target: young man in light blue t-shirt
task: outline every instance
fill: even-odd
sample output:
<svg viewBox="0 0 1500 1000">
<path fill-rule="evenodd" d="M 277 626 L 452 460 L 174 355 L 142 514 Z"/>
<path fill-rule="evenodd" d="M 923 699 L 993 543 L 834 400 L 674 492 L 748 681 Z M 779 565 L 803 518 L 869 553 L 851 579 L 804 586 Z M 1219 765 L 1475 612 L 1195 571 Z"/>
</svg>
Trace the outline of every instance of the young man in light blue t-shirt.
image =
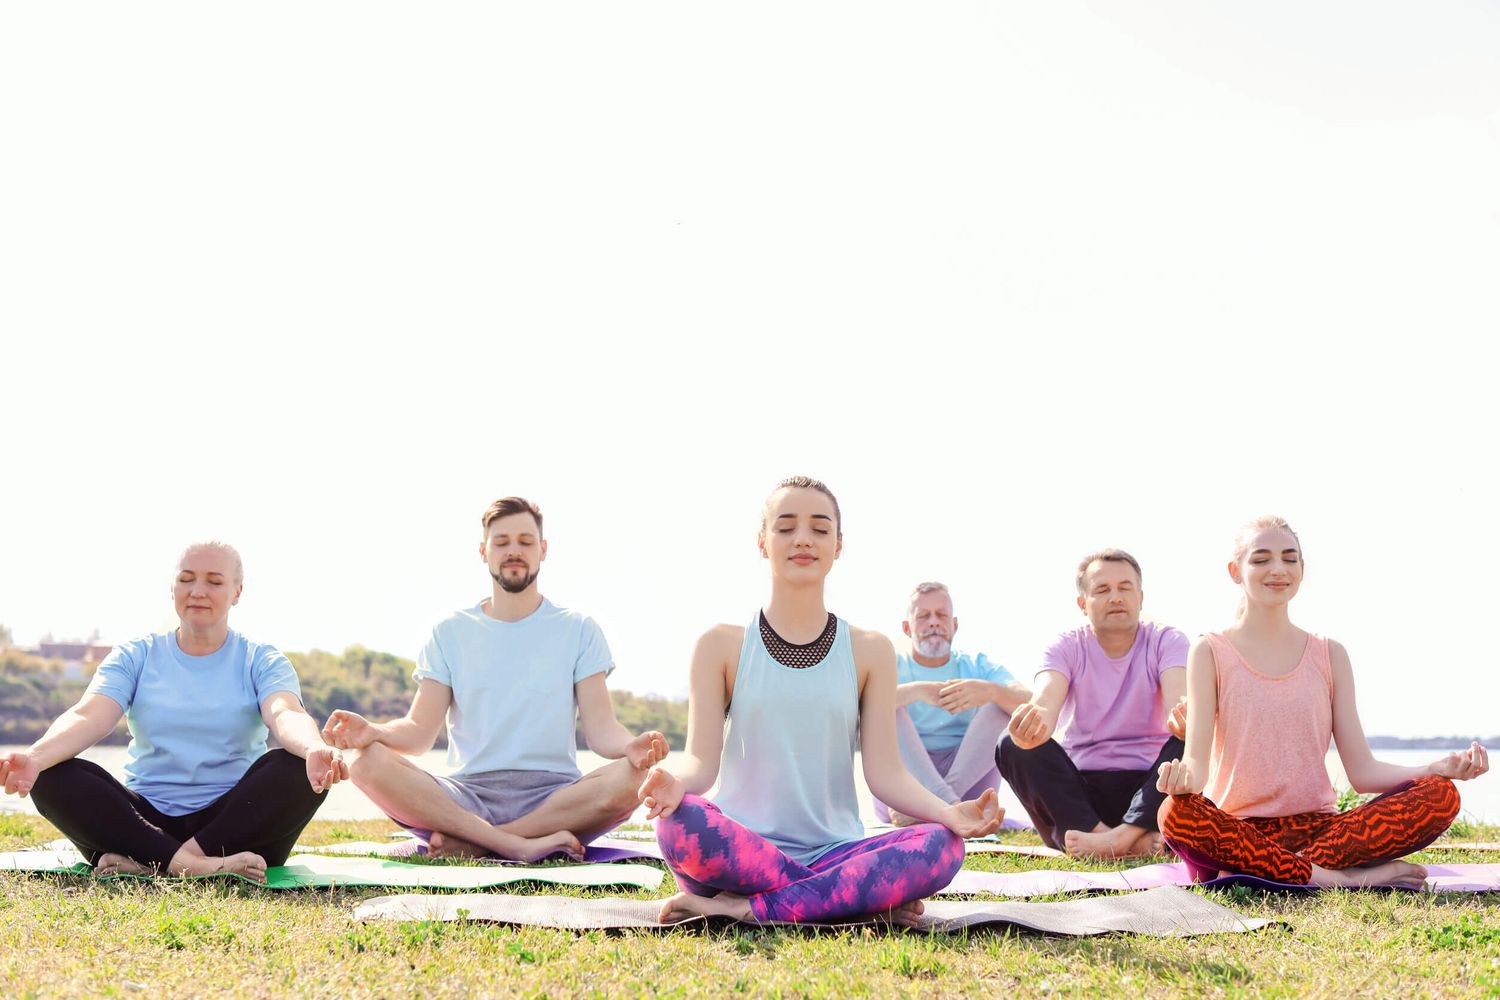
<svg viewBox="0 0 1500 1000">
<path fill-rule="evenodd" d="M 902 631 L 912 640 L 912 651 L 897 658 L 897 729 L 902 758 L 908 770 L 928 789 L 949 803 L 975 798 L 986 788 L 998 788 L 1001 779 L 994 760 L 996 746 L 1009 721 L 1009 713 L 1030 698 L 1032 692 L 982 653 L 972 655 L 951 649 L 958 623 L 947 586 L 927 581 L 918 585 L 911 595 Z M 875 801 L 876 813 L 900 826 L 911 820 Z"/>
<path fill-rule="evenodd" d="M 584 844 L 629 818 L 638 803 L 637 791 L 648 769 L 667 755 L 666 739 L 655 730 L 633 737 L 616 719 L 604 679 L 614 665 L 601 629 L 587 616 L 551 604 L 538 592 L 536 581 L 547 550 L 539 508 L 518 496 L 495 501 L 484 513 L 480 552 L 492 579 L 491 597 L 438 623 L 413 672 L 420 686 L 406 717 L 377 725 L 350 711 L 334 711 L 323 729 L 330 744 L 359 751 L 350 768 L 351 779 L 394 820 L 427 835 L 432 854 L 494 854 L 529 861 L 561 851 L 581 858 Z M 406 758 L 429 750 L 446 718 L 451 775 L 433 776 Z M 575 720 L 592 751 L 614 761 L 584 776 L 576 763 Z"/>
</svg>

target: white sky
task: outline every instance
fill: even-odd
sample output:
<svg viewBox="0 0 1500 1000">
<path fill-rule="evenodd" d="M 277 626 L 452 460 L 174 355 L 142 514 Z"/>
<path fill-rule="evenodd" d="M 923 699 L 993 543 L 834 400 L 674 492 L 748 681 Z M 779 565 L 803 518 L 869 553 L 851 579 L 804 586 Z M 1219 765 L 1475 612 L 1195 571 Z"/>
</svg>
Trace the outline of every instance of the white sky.
<svg viewBox="0 0 1500 1000">
<path fill-rule="evenodd" d="M 1351 648 L 1367 730 L 1408 735 L 1500 731 L 1500 662 L 1493 639 L 1497 485 L 1493 388 L 1500 238 L 1500 10 L 1494 3 L 1049 3 L 511 4 L 7 5 L 0 14 L 0 600 L 0 619 L 23 641 L 100 631 L 112 642 L 170 623 L 170 564 L 185 540 L 219 535 L 242 548 L 249 576 L 235 626 L 289 650 L 360 643 L 414 657 L 436 619 L 488 592 L 476 552 L 479 512 L 495 496 L 520 492 L 544 506 L 551 547 L 543 591 L 599 620 L 617 656 L 616 687 L 682 693 L 693 638 L 715 620 L 747 621 L 767 589 L 753 537 L 760 501 L 779 477 L 803 471 L 829 481 L 845 508 L 846 553 L 830 580 L 830 606 L 855 623 L 896 633 L 909 586 L 930 577 L 954 587 L 965 645 L 1029 675 L 1049 637 L 1075 623 L 1071 570 L 1085 550 L 1117 543 L 1143 559 L 1148 612 L 1193 633 L 1228 623 L 1236 600 L 1222 568 L 1233 529 L 1249 515 L 1279 511 L 1302 532 L 1309 572 L 1294 617 Z"/>
</svg>

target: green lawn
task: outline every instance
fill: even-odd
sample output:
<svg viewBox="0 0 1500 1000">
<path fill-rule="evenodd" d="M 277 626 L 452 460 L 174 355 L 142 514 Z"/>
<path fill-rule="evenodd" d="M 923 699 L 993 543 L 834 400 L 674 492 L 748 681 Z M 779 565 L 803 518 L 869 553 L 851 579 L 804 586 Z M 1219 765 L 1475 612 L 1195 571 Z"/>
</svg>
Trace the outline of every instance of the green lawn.
<svg viewBox="0 0 1500 1000">
<path fill-rule="evenodd" d="M 1298 898 L 1235 892 L 1213 897 L 1245 914 L 1275 918 L 1286 925 L 1255 933 L 1172 940 L 1115 937 L 1078 940 L 994 932 L 932 937 L 884 931 L 833 932 L 733 929 L 611 934 L 437 923 L 356 923 L 351 909 L 381 889 L 269 894 L 240 884 L 113 881 L 53 877 L 2 876 L 0 892 L 0 997 L 153 996 L 469 997 L 474 996 L 922 996 L 1000 995 L 1500 996 L 1500 898 L 1345 892 Z M 308 827 L 303 843 L 381 838 L 394 827 L 384 822 L 319 822 Z M 57 835 L 43 820 L 0 814 L 0 851 L 35 845 Z M 1079 865 L 1057 860 L 983 854 L 969 859 L 970 867 L 1000 871 Z M 1438 849 L 1417 856 L 1419 861 L 1500 861 L 1500 856 Z M 1464 838 L 1500 839 L 1500 828 L 1455 830 Z M 547 891 L 589 896 L 590 891 L 547 886 Z"/>
</svg>

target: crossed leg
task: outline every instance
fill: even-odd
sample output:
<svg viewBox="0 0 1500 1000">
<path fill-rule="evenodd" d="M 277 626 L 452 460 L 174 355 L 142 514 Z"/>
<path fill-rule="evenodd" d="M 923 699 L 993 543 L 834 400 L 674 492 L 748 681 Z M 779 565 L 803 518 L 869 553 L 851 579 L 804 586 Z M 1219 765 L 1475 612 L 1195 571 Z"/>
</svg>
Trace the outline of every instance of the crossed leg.
<svg viewBox="0 0 1500 1000">
<path fill-rule="evenodd" d="M 746 919 L 806 922 L 882 913 L 895 923 L 912 926 L 921 914 L 921 899 L 949 883 L 963 863 L 963 841 L 939 824 L 922 824 L 834 848 L 806 867 L 793 860 L 764 838 L 723 814 L 713 803 L 689 794 L 671 815 L 657 820 L 658 842 L 683 891 L 663 902 L 661 921 L 669 922 L 694 915 L 723 915 Z"/>
<path fill-rule="evenodd" d="M 1459 795 L 1449 779 L 1428 776 L 1403 785 L 1362 806 L 1343 814 L 1309 813 L 1286 817 L 1233 818 L 1201 795 L 1172 796 L 1161 806 L 1163 839 L 1186 861 L 1196 881 L 1205 881 L 1226 870 L 1290 884 L 1328 886 L 1398 885 L 1419 888 L 1425 884 L 1425 868 L 1395 859 L 1431 844 L 1451 824 L 1459 809 Z"/>
</svg>

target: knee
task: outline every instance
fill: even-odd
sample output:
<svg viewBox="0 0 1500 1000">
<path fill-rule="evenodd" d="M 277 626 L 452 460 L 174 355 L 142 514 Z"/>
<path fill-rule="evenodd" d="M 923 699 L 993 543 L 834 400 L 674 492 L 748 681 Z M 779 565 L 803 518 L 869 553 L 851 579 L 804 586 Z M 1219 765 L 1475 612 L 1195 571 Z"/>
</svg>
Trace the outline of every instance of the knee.
<svg viewBox="0 0 1500 1000">
<path fill-rule="evenodd" d="M 1431 811 L 1433 816 L 1441 821 L 1445 829 L 1457 818 L 1461 808 L 1461 797 L 1454 782 L 1449 778 L 1430 775 L 1418 780 L 1418 785 L 1428 785 L 1428 792 L 1431 797 Z"/>
<path fill-rule="evenodd" d="M 1166 796 L 1158 810 L 1158 830 L 1164 838 L 1178 837 L 1190 823 L 1192 815 L 1204 801 L 1201 794 Z"/>
<path fill-rule="evenodd" d="M 395 760 L 397 755 L 383 744 L 377 742 L 360 749 L 345 752 L 345 759 L 348 766 L 350 779 L 358 787 L 363 788 L 374 779 L 377 774 L 387 769 Z"/>
<path fill-rule="evenodd" d="M 936 846 L 937 866 L 944 885 L 951 881 L 962 867 L 966 852 L 964 839 L 944 826 L 938 825 L 933 835 L 937 841 Z"/>
<path fill-rule="evenodd" d="M 1007 732 L 999 742 L 996 752 L 996 763 L 1001 773 L 1008 778 L 1012 775 L 1018 773 L 1026 756 L 1035 751 L 1027 751 L 1017 747 L 1011 735 Z"/>
<path fill-rule="evenodd" d="M 67 794 L 67 789 L 82 774 L 88 770 L 87 762 L 81 761 L 76 758 L 70 758 L 40 772 L 37 777 L 29 793 L 39 812 L 56 801 L 59 795 Z"/>
</svg>

